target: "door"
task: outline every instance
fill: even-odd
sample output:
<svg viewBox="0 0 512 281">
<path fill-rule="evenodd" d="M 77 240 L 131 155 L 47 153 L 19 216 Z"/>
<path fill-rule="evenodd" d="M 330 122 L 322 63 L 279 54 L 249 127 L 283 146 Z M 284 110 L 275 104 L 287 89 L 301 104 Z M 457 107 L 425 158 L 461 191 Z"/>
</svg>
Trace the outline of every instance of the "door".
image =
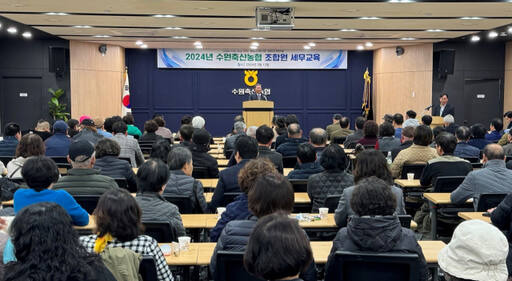
<svg viewBox="0 0 512 281">
<path fill-rule="evenodd" d="M 502 100 L 500 88 L 501 81 L 498 79 L 486 79 L 484 80 L 466 80 L 464 88 L 465 108 L 464 120 L 465 125 L 472 125 L 476 123 L 481 123 L 487 128 L 489 125 L 491 120 L 496 117 L 500 118 L 502 115 Z"/>
<path fill-rule="evenodd" d="M 4 77 L 1 84 L 2 86 L 0 94 L 1 106 L 1 112 L 2 128 L 9 122 L 15 122 L 19 124 L 22 130 L 33 129 L 41 116 L 46 116 L 42 112 L 42 81 L 41 77 Z"/>
</svg>

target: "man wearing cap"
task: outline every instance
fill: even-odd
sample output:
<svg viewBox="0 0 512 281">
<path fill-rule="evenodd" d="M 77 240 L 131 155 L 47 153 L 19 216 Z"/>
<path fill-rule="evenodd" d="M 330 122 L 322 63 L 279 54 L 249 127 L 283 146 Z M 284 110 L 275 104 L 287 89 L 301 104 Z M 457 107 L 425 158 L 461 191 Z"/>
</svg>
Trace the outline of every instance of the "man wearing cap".
<svg viewBox="0 0 512 281">
<path fill-rule="evenodd" d="M 217 160 L 208 154 L 211 137 L 209 133 L 204 129 L 198 129 L 194 131 L 192 138 L 193 146 L 189 147 L 192 153 L 194 167 L 201 167 L 207 170 L 207 178 L 218 178 L 219 172 Z"/>
<path fill-rule="evenodd" d="M 95 163 L 94 148 L 91 143 L 85 140 L 80 140 L 70 144 L 69 148 L 68 161 L 72 166 L 72 169 L 68 170 L 68 175 L 60 178 L 53 188 L 54 190 L 63 189 L 72 195 L 101 195 L 109 189 L 118 188 L 118 186 L 112 178 L 106 176 L 100 175 L 99 170 L 92 169 Z"/>
<path fill-rule="evenodd" d="M 119 121 L 113 124 L 113 133 L 114 135 L 112 139 L 117 142 L 120 146 L 121 150 L 119 157 L 130 158 L 131 165 L 135 168 L 143 164 L 144 162 L 144 157 L 141 150 L 137 140 L 132 137 L 128 137 L 128 128 L 127 124 L 123 121 Z"/>
<path fill-rule="evenodd" d="M 59 120 L 54 123 L 53 127 L 54 135 L 49 138 L 45 141 L 46 152 L 46 156 L 59 156 L 64 157 L 68 155 L 69 148 L 71 141 L 67 135 L 68 126 L 65 121 Z"/>
<path fill-rule="evenodd" d="M 73 141 L 83 140 L 87 140 L 88 141 L 94 146 L 103 136 L 97 133 L 97 130 L 95 125 L 92 119 L 84 119 L 81 121 L 80 128 L 80 132 L 76 135 L 73 137 Z"/>
</svg>

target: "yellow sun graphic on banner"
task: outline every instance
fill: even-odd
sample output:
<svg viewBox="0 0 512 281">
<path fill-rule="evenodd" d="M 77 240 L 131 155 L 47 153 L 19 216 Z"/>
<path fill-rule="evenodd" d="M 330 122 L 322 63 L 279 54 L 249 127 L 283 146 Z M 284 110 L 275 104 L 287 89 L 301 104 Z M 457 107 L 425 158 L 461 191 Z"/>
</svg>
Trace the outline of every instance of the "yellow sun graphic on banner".
<svg viewBox="0 0 512 281">
<path fill-rule="evenodd" d="M 244 72 L 245 74 L 244 81 L 247 86 L 251 87 L 257 84 L 258 80 L 257 73 L 258 75 L 258 71 L 256 70 L 245 70 Z"/>
</svg>

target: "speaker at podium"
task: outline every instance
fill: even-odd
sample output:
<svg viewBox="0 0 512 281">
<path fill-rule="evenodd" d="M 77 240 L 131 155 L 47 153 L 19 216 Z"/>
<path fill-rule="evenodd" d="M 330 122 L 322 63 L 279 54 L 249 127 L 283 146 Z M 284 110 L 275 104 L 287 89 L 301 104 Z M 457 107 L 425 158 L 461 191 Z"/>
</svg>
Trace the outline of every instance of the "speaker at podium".
<svg viewBox="0 0 512 281">
<path fill-rule="evenodd" d="M 242 103 L 243 113 L 243 117 L 247 126 L 247 127 L 254 126 L 268 125 L 270 128 L 274 114 L 274 101 L 254 100 L 249 101 L 245 101 Z"/>
</svg>

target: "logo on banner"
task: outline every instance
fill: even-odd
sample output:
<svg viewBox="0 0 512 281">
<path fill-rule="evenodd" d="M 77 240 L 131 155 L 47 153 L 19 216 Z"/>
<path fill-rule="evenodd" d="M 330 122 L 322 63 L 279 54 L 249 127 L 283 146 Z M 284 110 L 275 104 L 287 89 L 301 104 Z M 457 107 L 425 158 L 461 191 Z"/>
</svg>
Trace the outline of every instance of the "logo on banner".
<svg viewBox="0 0 512 281">
<path fill-rule="evenodd" d="M 242 88 L 236 89 L 236 88 L 232 90 L 232 94 L 241 96 L 246 95 L 254 94 L 254 88 L 251 87 L 255 86 L 258 82 L 258 70 L 244 70 L 244 79 L 243 79 L 246 86 L 250 87 L 252 88 Z M 262 89 L 262 94 L 266 96 L 268 96 L 272 93 L 270 88 L 264 88 L 266 89 Z"/>
<path fill-rule="evenodd" d="M 258 75 L 258 71 L 256 70 L 245 70 L 244 72 L 245 74 L 244 81 L 247 86 L 251 87 L 257 84 L 258 80 L 257 73 Z M 251 80 L 253 81 L 250 81 Z"/>
</svg>

